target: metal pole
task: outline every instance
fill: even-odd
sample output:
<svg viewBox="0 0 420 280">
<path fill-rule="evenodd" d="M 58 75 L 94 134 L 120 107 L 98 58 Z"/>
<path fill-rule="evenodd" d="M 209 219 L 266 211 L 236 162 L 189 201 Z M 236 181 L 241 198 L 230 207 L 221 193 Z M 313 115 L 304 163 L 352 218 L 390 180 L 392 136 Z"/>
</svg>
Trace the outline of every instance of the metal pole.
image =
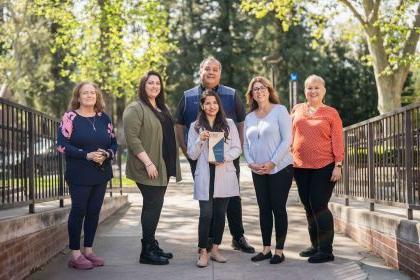
<svg viewBox="0 0 420 280">
<path fill-rule="evenodd" d="M 35 127 L 35 117 L 33 112 L 29 112 L 29 129 L 28 133 L 29 137 L 29 144 L 28 142 L 29 148 L 29 164 L 28 168 L 29 180 L 29 202 L 30 200 L 29 209 L 29 213 L 34 213 L 35 211 L 35 177 L 34 179 L 35 173 L 35 166 L 34 149 Z"/>
<path fill-rule="evenodd" d="M 367 125 L 368 125 L 368 186 L 369 190 L 370 206 L 370 211 L 374 211 L 375 188 L 374 171 L 374 139 L 373 128 L 373 124 L 369 122 Z"/>
<path fill-rule="evenodd" d="M 412 118 L 410 113 L 407 109 L 404 113 L 405 125 L 404 124 L 405 134 L 405 172 L 407 188 L 406 189 L 406 204 L 408 205 L 407 214 L 407 218 L 412 221 L 413 217 L 413 210 L 411 207 L 412 204 L 414 204 L 413 199 L 413 191 L 414 187 L 413 176 L 413 141 L 412 136 L 413 138 L 412 125 Z"/>
<path fill-rule="evenodd" d="M 122 155 L 121 157 L 122 151 L 124 149 L 119 148 L 119 150 L 117 154 L 117 158 L 119 170 L 119 181 L 120 195 L 124 194 L 123 193 L 122 188 Z"/>
<path fill-rule="evenodd" d="M 294 107 L 297 103 L 297 81 L 295 80 L 291 83 L 293 83 L 293 105 Z"/>
<path fill-rule="evenodd" d="M 348 131 L 344 131 L 344 145 L 345 155 L 344 166 L 343 179 L 345 194 L 345 205 L 348 206 L 349 206 L 349 194 L 350 196 L 349 189 L 349 162 L 348 143 Z"/>
<path fill-rule="evenodd" d="M 64 178 L 64 173 L 63 156 L 60 152 L 59 154 L 59 195 L 60 199 L 59 201 L 59 205 L 61 208 L 64 207 L 64 198 L 63 200 L 64 194 L 64 183 L 65 185 Z"/>
<path fill-rule="evenodd" d="M 292 81 L 289 81 L 289 105 L 290 111 L 292 110 L 293 106 L 293 98 L 292 85 Z"/>
</svg>

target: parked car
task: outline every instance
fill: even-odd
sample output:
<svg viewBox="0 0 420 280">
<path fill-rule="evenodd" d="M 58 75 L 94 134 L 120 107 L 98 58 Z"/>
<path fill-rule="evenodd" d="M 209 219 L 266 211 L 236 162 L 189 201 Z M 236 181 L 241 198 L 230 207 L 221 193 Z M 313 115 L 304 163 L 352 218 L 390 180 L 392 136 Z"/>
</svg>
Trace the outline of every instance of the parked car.
<svg viewBox="0 0 420 280">
<path fill-rule="evenodd" d="M 18 178 L 27 177 L 28 175 L 30 160 L 30 154 L 29 147 L 20 151 L 12 151 L 6 150 L 1 146 L 0 155 L 0 165 L 1 177 L 3 180 L 9 178 Z M 58 166 L 59 155 L 56 150 L 55 141 L 51 139 L 43 137 L 37 139 L 34 145 L 34 153 L 35 175 L 40 176 L 51 174 L 57 172 Z"/>
</svg>

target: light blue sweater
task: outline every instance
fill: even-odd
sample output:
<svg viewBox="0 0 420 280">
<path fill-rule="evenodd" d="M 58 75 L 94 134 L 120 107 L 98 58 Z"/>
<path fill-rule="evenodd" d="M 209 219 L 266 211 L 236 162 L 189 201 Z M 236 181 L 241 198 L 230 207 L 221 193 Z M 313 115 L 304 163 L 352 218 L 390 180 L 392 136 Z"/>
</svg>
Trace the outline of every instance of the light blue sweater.
<svg viewBox="0 0 420 280">
<path fill-rule="evenodd" d="M 291 164 L 293 164 L 293 159 L 290 151 L 290 147 L 292 139 L 292 123 L 291 118 L 285 106 L 281 105 L 275 104 L 270 112 L 263 119 L 256 116 L 255 112 L 252 112 L 247 115 L 245 121 L 244 133 L 245 133 L 243 150 L 245 158 L 248 164 L 255 163 L 261 164 L 270 161 L 274 163 L 275 167 L 270 174 L 274 174 Z"/>
</svg>

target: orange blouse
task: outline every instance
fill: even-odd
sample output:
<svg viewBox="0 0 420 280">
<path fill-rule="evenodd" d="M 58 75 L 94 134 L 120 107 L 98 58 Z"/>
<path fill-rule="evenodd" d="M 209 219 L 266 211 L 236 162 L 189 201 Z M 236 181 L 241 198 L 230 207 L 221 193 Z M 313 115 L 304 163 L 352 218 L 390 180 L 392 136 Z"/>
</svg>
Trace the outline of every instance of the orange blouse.
<svg viewBox="0 0 420 280">
<path fill-rule="evenodd" d="M 302 103 L 294 106 L 291 113 L 293 122 L 292 133 L 292 151 L 295 167 L 302 168 L 318 169 L 324 167 L 330 163 L 343 161 L 344 157 L 343 130 L 341 118 L 338 113 L 334 108 L 325 105 L 317 109 L 317 111 L 311 115 L 307 115 L 307 108 L 306 104 Z"/>
</svg>

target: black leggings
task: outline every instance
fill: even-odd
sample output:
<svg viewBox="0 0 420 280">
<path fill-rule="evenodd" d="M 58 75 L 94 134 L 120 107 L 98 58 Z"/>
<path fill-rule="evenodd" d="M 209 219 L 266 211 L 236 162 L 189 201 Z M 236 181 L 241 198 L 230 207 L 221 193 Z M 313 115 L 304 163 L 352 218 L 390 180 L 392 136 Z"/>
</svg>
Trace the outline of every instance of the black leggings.
<svg viewBox="0 0 420 280">
<path fill-rule="evenodd" d="M 233 238 L 237 241 L 244 235 L 244 230 L 242 218 L 242 213 L 241 196 L 234 196 L 229 198 L 228 206 L 227 211 L 227 217 L 229 229 L 231 234 Z M 240 169 L 240 159 L 239 157 L 233 161 L 236 171 L 237 177 L 239 183 Z M 193 177 L 194 177 L 197 161 L 195 160 L 188 159 Z M 210 238 L 212 235 L 212 229 L 210 229 Z"/>
<path fill-rule="evenodd" d="M 308 229 L 311 241 L 313 247 L 324 253 L 332 253 L 332 246 L 334 235 L 334 224 L 332 214 L 328 208 L 328 203 L 331 197 L 335 183 L 330 181 L 334 167 L 334 162 L 322 168 L 316 169 L 311 169 L 295 168 L 295 178 L 298 188 L 299 195 L 305 209 L 308 223 Z"/>
<path fill-rule="evenodd" d="M 100 212 L 103 202 L 107 183 L 89 186 L 84 186 L 69 184 L 69 190 L 71 198 L 71 208 L 68 220 L 69 248 L 72 250 L 80 250 L 80 240 L 82 225 L 83 223 L 84 233 L 84 247 L 92 247 L 99 219 Z"/>
<path fill-rule="evenodd" d="M 220 245 L 222 240 L 225 224 L 225 217 L 229 201 L 229 197 L 225 198 L 213 198 L 214 189 L 215 165 L 209 163 L 210 171 L 209 201 L 200 200 L 199 203 L 200 208 L 199 227 L 199 239 L 198 248 L 206 248 L 208 244 L 208 238 L 211 236 L 213 239 L 213 244 Z"/>
<path fill-rule="evenodd" d="M 276 236 L 276 249 L 283 249 L 287 233 L 288 225 L 288 220 L 286 208 L 286 203 L 291 186 L 293 177 L 293 168 L 291 164 L 274 174 L 266 175 L 259 175 L 253 172 L 252 174 L 259 210 L 260 225 L 262 236 L 263 246 L 271 246 L 271 240 L 273 225 L 273 215 L 274 213 Z"/>
<path fill-rule="evenodd" d="M 165 191 L 166 193 L 167 186 L 152 186 L 136 183 L 142 194 L 143 198 L 143 206 L 142 210 L 141 217 L 142 232 L 143 242 L 147 244 L 154 242 L 156 229 L 158 224 L 161 212 L 163 206 Z"/>
</svg>

